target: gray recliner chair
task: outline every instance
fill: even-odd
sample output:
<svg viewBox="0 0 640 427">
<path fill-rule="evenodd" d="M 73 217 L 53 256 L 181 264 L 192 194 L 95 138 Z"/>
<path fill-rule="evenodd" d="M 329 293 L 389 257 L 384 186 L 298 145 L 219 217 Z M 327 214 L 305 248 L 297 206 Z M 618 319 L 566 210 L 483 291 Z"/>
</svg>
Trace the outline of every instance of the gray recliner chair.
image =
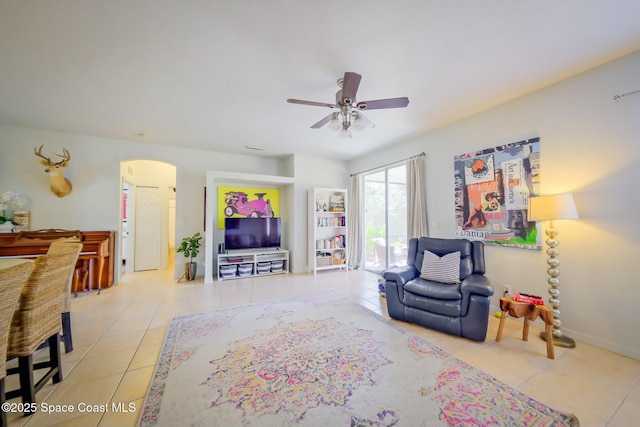
<svg viewBox="0 0 640 427">
<path fill-rule="evenodd" d="M 393 268 L 384 273 L 385 285 L 388 313 L 392 318 L 417 324 L 444 332 L 478 341 L 485 341 L 490 307 L 490 299 L 493 294 L 493 288 L 485 275 L 484 246 L 482 242 L 459 239 L 445 239 L 422 237 L 409 239 L 407 266 Z M 421 278 L 425 249 L 439 257 L 455 252 L 460 252 L 459 283 L 443 283 L 439 281 Z"/>
</svg>

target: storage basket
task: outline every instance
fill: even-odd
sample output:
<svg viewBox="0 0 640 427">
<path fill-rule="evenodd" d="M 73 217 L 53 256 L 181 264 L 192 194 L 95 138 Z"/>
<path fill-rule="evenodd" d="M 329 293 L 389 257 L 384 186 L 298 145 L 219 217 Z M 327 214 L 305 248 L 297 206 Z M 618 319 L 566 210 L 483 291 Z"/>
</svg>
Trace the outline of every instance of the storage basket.
<svg viewBox="0 0 640 427">
<path fill-rule="evenodd" d="M 271 263 L 271 272 L 282 272 L 283 268 L 284 262 L 283 260 L 272 260 Z"/>
<path fill-rule="evenodd" d="M 220 271 L 220 275 L 224 278 L 228 278 L 235 277 L 237 273 L 238 269 L 238 266 L 234 264 L 230 264 L 232 265 L 221 265 L 219 269 Z"/>
<path fill-rule="evenodd" d="M 316 266 L 319 267 L 330 266 L 332 263 L 332 257 L 330 256 L 318 256 L 320 257 L 316 257 Z"/>
<path fill-rule="evenodd" d="M 252 275 L 253 273 L 253 263 L 243 263 L 238 265 L 238 275 L 243 277 Z"/>
<path fill-rule="evenodd" d="M 345 263 L 345 259 L 343 258 L 339 259 L 335 258 L 332 258 L 332 264 L 335 265 L 341 265 Z"/>
<path fill-rule="evenodd" d="M 265 274 L 270 272 L 271 270 L 271 263 L 270 261 L 267 261 L 263 262 L 258 262 L 257 265 L 257 273 L 260 274 Z"/>
</svg>

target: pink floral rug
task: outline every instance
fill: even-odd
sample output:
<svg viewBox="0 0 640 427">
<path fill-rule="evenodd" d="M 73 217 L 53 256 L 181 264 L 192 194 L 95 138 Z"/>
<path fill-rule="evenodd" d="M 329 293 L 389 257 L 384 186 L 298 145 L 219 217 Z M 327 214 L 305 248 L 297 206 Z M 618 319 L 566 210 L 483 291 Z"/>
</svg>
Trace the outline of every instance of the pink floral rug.
<svg viewBox="0 0 640 427">
<path fill-rule="evenodd" d="M 575 417 L 552 409 L 459 360 L 421 338 L 396 326 L 337 292 L 330 291 L 174 318 L 170 324 L 142 410 L 140 426 L 426 426 L 577 426 Z"/>
</svg>

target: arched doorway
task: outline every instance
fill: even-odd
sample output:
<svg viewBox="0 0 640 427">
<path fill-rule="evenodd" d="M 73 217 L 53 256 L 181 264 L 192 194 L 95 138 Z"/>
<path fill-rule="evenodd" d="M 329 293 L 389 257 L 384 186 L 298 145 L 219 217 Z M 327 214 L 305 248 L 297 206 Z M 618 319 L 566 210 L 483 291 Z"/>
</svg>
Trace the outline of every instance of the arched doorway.
<svg viewBox="0 0 640 427">
<path fill-rule="evenodd" d="M 120 246 L 121 262 L 119 266 L 121 274 L 129 274 L 136 271 L 166 269 L 173 271 L 173 253 L 175 242 L 175 212 L 176 166 L 164 162 L 149 160 L 130 160 L 121 162 L 121 207 Z"/>
</svg>

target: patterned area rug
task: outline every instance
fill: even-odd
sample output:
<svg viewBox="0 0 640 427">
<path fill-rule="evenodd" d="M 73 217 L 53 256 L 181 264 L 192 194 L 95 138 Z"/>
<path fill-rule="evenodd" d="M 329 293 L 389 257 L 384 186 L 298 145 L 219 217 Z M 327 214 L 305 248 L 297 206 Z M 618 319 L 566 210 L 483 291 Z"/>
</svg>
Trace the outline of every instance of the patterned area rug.
<svg viewBox="0 0 640 427">
<path fill-rule="evenodd" d="M 368 426 L 576 426 L 575 418 L 552 409 L 459 360 L 421 338 L 396 326 L 337 292 L 330 291 L 174 318 L 170 324 L 141 414 L 140 426 Z"/>
</svg>

